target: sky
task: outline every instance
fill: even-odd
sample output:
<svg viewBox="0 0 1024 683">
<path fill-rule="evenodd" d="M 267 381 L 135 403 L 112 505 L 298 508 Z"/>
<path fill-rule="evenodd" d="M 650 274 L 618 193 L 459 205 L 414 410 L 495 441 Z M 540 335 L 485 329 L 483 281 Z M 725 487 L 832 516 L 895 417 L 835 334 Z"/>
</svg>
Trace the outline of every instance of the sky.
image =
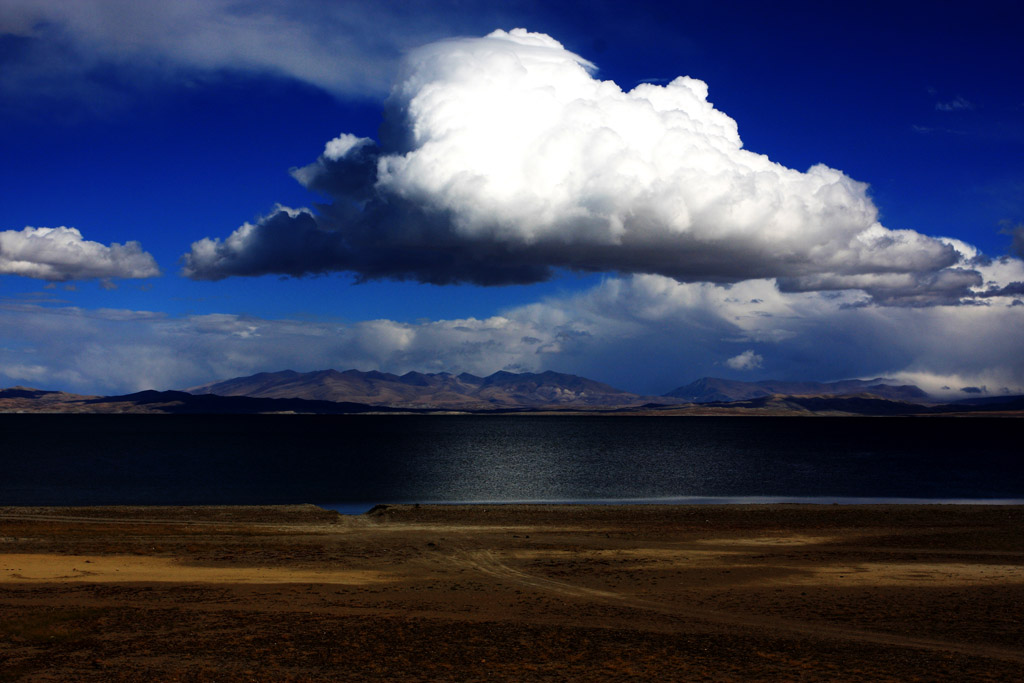
<svg viewBox="0 0 1024 683">
<path fill-rule="evenodd" d="M 338 369 L 439 372 L 554 371 L 579 374 L 639 393 L 659 395 L 699 378 L 818 380 L 888 377 L 949 398 L 1024 392 L 1024 63 L 1018 52 L 1024 9 L 1020 2 L 927 3 L 693 2 L 378 2 L 179 0 L 0 0 L 0 383 L 97 394 L 180 388 L 263 371 Z"/>
</svg>

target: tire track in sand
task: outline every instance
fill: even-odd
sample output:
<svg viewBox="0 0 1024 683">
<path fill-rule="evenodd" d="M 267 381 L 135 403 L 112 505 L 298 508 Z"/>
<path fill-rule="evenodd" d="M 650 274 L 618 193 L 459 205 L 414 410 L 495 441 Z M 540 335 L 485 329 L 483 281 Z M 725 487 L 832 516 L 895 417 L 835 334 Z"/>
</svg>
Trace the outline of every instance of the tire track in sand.
<svg viewBox="0 0 1024 683">
<path fill-rule="evenodd" d="M 755 616 L 688 606 L 675 609 L 663 602 L 657 602 L 629 594 L 590 588 L 569 582 L 536 575 L 513 567 L 502 561 L 495 552 L 485 549 L 474 550 L 460 549 L 451 557 L 459 568 L 469 568 L 515 585 L 570 597 L 588 599 L 661 614 L 694 619 L 725 626 L 828 640 L 836 640 L 950 653 L 994 659 L 1024 664 L 1024 652 L 1008 648 L 978 644 L 953 642 L 934 638 L 911 636 L 781 618 Z"/>
</svg>

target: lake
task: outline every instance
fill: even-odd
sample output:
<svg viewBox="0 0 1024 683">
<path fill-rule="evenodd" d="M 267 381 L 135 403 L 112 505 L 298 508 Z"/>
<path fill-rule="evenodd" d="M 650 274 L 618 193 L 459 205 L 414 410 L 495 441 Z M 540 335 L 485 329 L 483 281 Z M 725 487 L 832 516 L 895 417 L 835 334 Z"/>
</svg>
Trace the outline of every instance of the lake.
<svg viewBox="0 0 1024 683">
<path fill-rule="evenodd" d="M 898 500 L 1020 502 L 1024 497 L 1024 461 L 1021 457 L 1021 421 L 995 418 L 906 418 L 696 417 L 473 415 L 458 416 L 148 415 L 0 415 L 0 505 L 213 504 L 315 503 L 354 513 L 378 503 L 425 502 L 764 502 L 769 501 L 864 502 Z"/>
</svg>

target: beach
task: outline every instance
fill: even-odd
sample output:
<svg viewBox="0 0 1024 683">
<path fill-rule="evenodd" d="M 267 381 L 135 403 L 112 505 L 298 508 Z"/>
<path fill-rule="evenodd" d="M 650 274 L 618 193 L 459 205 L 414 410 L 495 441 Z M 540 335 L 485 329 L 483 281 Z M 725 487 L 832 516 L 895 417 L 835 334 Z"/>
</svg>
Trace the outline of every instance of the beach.
<svg viewBox="0 0 1024 683">
<path fill-rule="evenodd" d="M 1024 506 L 980 505 L 466 505 L 378 506 L 366 514 L 351 516 L 309 506 L 0 508 L 0 681 L 589 680 L 1013 680 L 1024 676 Z"/>
</svg>

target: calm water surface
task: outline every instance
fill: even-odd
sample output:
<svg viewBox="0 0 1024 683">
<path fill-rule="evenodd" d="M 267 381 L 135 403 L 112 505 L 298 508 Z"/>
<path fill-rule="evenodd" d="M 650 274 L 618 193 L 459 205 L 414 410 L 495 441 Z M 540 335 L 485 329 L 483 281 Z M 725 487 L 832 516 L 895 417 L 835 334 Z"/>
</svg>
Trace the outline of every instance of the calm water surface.
<svg viewBox="0 0 1024 683">
<path fill-rule="evenodd" d="M 1021 421 L 1011 419 L 895 418 L 836 418 L 457 416 L 206 416 L 0 415 L 0 505 L 181 504 L 260 504 L 313 502 L 355 512 L 380 502 L 657 501 L 914 499 L 991 501 L 1024 499 L 1024 464 L 1020 455 Z"/>
</svg>

